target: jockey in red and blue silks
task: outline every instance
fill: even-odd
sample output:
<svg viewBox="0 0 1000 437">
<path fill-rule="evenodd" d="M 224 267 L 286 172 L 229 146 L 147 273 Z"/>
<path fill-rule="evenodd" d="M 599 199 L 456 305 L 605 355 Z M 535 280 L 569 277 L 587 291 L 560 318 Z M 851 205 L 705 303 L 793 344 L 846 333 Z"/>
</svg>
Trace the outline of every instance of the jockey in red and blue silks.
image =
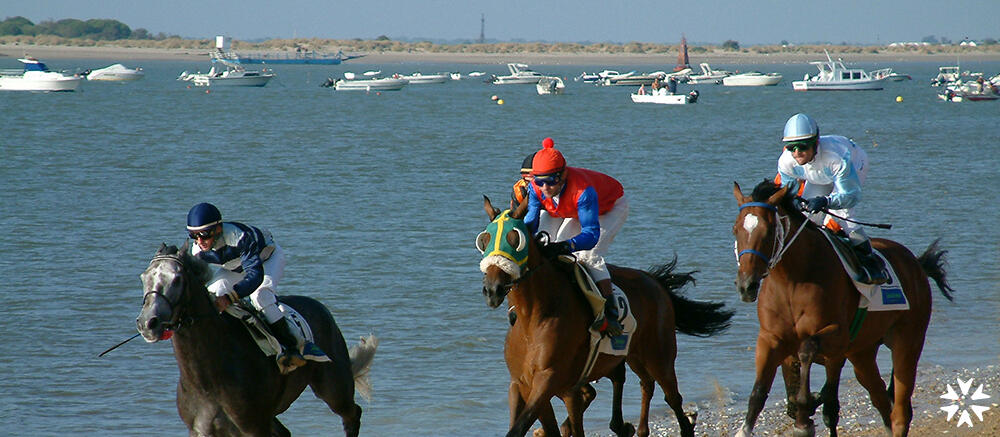
<svg viewBox="0 0 1000 437">
<path fill-rule="evenodd" d="M 543 140 L 543 148 L 535 154 L 532 164 L 533 181 L 528 198 L 529 204 L 525 219 L 525 223 L 533 233 L 544 231 L 550 235 L 550 242 L 541 248 L 543 254 L 550 257 L 563 253 L 572 253 L 581 264 L 587 268 L 605 301 L 604 318 L 595 321 L 595 327 L 613 336 L 621 335 L 621 326 L 618 322 L 617 307 L 613 304 L 611 280 L 604 258 L 609 246 L 622 227 L 628 215 L 629 208 L 622 184 L 608 175 L 587 169 L 566 166 L 564 157 L 555 147 L 551 137 Z"/>
</svg>

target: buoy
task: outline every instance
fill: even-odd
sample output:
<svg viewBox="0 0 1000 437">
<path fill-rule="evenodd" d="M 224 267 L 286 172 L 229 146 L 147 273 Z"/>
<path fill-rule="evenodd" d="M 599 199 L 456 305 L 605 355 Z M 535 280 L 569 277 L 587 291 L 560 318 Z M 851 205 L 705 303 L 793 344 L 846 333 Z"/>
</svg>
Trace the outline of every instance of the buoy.
<svg viewBox="0 0 1000 437">
<path fill-rule="evenodd" d="M 381 92 L 376 92 L 376 95 L 379 96 L 381 95 Z"/>
<path fill-rule="evenodd" d="M 491 95 L 491 100 L 495 101 L 499 101 L 497 100 L 499 99 L 497 95 L 493 95 L 492 97 Z"/>
<path fill-rule="evenodd" d="M 897 102 L 903 102 L 903 100 L 902 96 L 897 96 L 895 100 Z"/>
<path fill-rule="evenodd" d="M 206 89 L 205 93 L 208 94 L 210 93 L 210 90 L 208 89 Z"/>
<path fill-rule="evenodd" d="M 504 100 L 502 99 L 498 99 L 497 102 L 498 105 L 502 105 L 504 104 Z"/>
</svg>

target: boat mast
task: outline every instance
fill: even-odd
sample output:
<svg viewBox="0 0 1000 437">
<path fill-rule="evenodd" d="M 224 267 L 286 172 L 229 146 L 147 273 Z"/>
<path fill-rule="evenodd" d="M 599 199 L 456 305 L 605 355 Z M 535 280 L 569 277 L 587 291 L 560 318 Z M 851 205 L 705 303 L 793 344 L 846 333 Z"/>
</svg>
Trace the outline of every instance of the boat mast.
<svg viewBox="0 0 1000 437">
<path fill-rule="evenodd" d="M 685 36 L 682 33 L 682 38 L 677 60 L 677 66 L 675 66 L 674 71 L 679 71 L 690 68 L 688 54 L 688 50 Z"/>
</svg>

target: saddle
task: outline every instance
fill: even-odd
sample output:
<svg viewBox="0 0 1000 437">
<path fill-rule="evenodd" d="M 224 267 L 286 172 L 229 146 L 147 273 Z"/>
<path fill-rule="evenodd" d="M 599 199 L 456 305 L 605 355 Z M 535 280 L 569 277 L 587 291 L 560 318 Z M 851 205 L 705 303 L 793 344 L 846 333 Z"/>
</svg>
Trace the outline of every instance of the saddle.
<svg viewBox="0 0 1000 437">
<path fill-rule="evenodd" d="M 822 233 L 832 245 L 846 272 L 850 276 L 861 296 L 858 307 L 870 311 L 881 311 L 904 310 L 909 309 L 909 305 L 893 267 L 878 250 L 873 248 L 873 253 L 882 259 L 887 273 L 888 280 L 885 284 L 879 285 L 870 284 L 858 281 L 859 276 L 858 272 L 863 268 L 861 262 L 846 237 L 843 237 L 824 227 L 820 227 Z"/>
<path fill-rule="evenodd" d="M 592 336 L 598 339 L 604 338 L 608 341 L 600 341 L 599 352 L 614 355 L 623 355 L 627 354 L 631 339 L 631 334 L 636 330 L 636 321 L 630 309 L 629 301 L 623 292 L 612 284 L 613 298 L 619 314 L 619 322 L 623 328 L 623 334 L 617 337 L 603 337 L 599 331 L 592 329 L 588 329 Z M 604 317 L 604 307 L 606 299 L 600 293 L 588 270 L 571 256 L 561 255 L 558 260 L 571 266 L 577 286 L 591 307 L 594 320 L 600 317 Z"/>
<path fill-rule="evenodd" d="M 226 308 L 226 313 L 240 320 L 265 356 L 275 357 L 276 362 L 283 348 L 271 331 L 262 315 L 244 300 L 240 300 Z M 307 342 L 314 342 L 314 336 L 306 319 L 293 308 L 279 302 L 277 307 L 284 315 L 284 320 L 292 326 L 291 331 L 296 338 L 296 344 L 299 351 L 307 361 L 327 362 L 331 359 L 325 355 L 306 354 L 304 348 Z"/>
</svg>

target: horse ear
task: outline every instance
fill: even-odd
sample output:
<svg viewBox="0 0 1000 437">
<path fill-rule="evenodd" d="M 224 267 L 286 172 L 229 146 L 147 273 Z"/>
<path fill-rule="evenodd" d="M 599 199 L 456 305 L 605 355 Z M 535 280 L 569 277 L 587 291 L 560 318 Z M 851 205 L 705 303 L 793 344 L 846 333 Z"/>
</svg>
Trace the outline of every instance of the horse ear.
<svg viewBox="0 0 1000 437">
<path fill-rule="evenodd" d="M 734 196 L 740 206 L 747 202 L 747 199 L 743 196 L 740 185 L 734 180 L 734 186 L 733 190 Z"/>
<path fill-rule="evenodd" d="M 495 219 L 497 215 L 499 215 L 501 211 L 497 208 L 492 205 L 489 199 L 486 195 L 483 195 L 484 203 L 484 208 L 491 222 Z"/>
<path fill-rule="evenodd" d="M 522 219 L 526 214 L 529 203 L 528 199 L 526 199 L 519 204 L 510 215 L 511 218 L 518 219 Z"/>
<path fill-rule="evenodd" d="M 768 198 L 767 203 L 773 205 L 778 205 L 782 200 L 788 192 L 791 185 L 786 185 L 779 190 Z"/>
<path fill-rule="evenodd" d="M 179 254 L 182 257 L 186 257 L 189 252 L 191 244 L 189 239 L 185 239 L 185 241 L 182 245 Z"/>
<path fill-rule="evenodd" d="M 157 251 L 157 255 L 162 254 L 166 252 L 166 246 L 164 242 L 161 242 L 161 245 Z"/>
</svg>

